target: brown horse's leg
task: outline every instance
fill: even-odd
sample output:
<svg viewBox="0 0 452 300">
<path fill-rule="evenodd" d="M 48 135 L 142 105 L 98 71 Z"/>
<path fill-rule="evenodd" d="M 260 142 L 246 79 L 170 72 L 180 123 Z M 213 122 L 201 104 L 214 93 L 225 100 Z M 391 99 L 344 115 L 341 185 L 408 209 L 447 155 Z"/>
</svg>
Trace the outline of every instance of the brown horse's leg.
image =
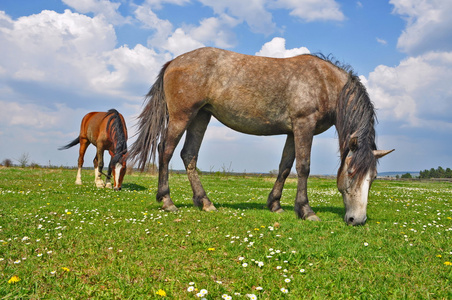
<svg viewBox="0 0 452 300">
<path fill-rule="evenodd" d="M 313 121 L 308 119 L 309 120 L 297 120 L 293 123 L 295 152 L 296 160 L 296 167 L 298 179 L 297 193 L 294 208 L 296 213 L 299 218 L 316 221 L 321 221 L 309 205 L 307 194 L 307 182 L 310 171 L 310 157 L 314 131 L 315 126 Z"/>
<path fill-rule="evenodd" d="M 80 142 L 79 154 L 78 163 L 78 169 L 75 184 L 80 185 L 82 185 L 81 175 L 81 171 L 83 166 L 84 160 L 84 156 L 88 146 L 90 144 L 88 140 L 80 138 L 79 142 Z"/>
<path fill-rule="evenodd" d="M 183 121 L 175 122 L 170 120 L 168 127 L 166 139 L 160 142 L 158 147 L 159 157 L 159 170 L 158 189 L 156 197 L 157 201 L 161 202 L 163 201 L 162 209 L 166 211 L 177 211 L 177 207 L 176 207 L 171 199 L 169 185 L 168 181 L 169 171 L 169 163 L 171 159 L 175 149 L 186 128 L 188 121 Z"/>
<path fill-rule="evenodd" d="M 110 162 L 108 167 L 107 178 L 106 176 L 105 187 L 108 188 L 112 188 L 111 179 L 112 169 L 111 160 L 113 159 L 114 153 L 111 151 L 109 151 L 109 153 L 111 157 Z"/>
<path fill-rule="evenodd" d="M 97 152 L 95 157 L 93 161 L 94 165 L 95 175 L 95 183 L 98 188 L 102 188 L 105 186 L 103 181 L 101 177 L 103 166 L 104 165 L 103 158 L 103 152 L 101 145 L 97 145 Z"/>
<path fill-rule="evenodd" d="M 186 132 L 186 137 L 184 146 L 181 152 L 181 157 L 184 163 L 193 192 L 193 201 L 195 206 L 202 206 L 203 210 L 208 211 L 216 210 L 215 206 L 211 202 L 208 198 L 199 178 L 196 167 L 198 155 L 202 140 L 211 116 L 208 112 L 200 111 L 188 128 Z"/>
<path fill-rule="evenodd" d="M 281 160 L 279 167 L 279 172 L 275 183 L 271 192 L 268 197 L 267 203 L 267 207 L 273 212 L 284 212 L 280 205 L 280 200 L 285 181 L 288 176 L 289 175 L 295 159 L 295 154 L 294 137 L 291 133 L 287 137 L 284 148 Z"/>
</svg>

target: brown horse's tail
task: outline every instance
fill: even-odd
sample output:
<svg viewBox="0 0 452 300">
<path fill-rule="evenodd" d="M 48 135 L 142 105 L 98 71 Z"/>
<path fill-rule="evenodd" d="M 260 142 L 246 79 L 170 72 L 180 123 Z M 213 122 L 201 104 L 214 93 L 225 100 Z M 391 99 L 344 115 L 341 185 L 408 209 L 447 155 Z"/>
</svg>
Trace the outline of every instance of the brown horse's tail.
<svg viewBox="0 0 452 300">
<path fill-rule="evenodd" d="M 78 136 L 77 138 L 73 140 L 73 141 L 66 145 L 59 148 L 57 149 L 59 150 L 63 150 L 68 149 L 78 144 L 79 144 L 80 140 L 80 139 Z"/>
<path fill-rule="evenodd" d="M 148 161 L 155 162 L 157 148 L 159 141 L 163 141 L 166 136 L 169 116 L 168 113 L 164 90 L 164 74 L 171 61 L 165 64 L 161 70 L 156 81 L 146 96 L 145 101 L 145 106 L 138 118 L 138 124 L 137 139 L 131 147 L 129 153 L 129 158 L 133 163 L 137 163 L 137 167 L 142 171 L 143 171 Z"/>
</svg>

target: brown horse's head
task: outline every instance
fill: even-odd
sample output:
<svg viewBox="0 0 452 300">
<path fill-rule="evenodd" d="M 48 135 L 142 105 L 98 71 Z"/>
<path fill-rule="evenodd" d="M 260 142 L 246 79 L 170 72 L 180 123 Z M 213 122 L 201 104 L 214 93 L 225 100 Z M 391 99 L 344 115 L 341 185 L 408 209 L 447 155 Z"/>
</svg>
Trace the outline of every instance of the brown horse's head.
<svg viewBox="0 0 452 300">
<path fill-rule="evenodd" d="M 369 150 L 369 155 L 372 158 L 367 160 L 368 165 L 363 169 L 361 166 L 361 172 L 357 172 L 358 167 L 356 164 L 357 145 L 351 145 L 348 155 L 343 159 L 337 175 L 337 186 L 343 197 L 345 209 L 345 214 L 344 221 L 349 225 L 364 225 L 366 221 L 367 217 L 366 213 L 368 200 L 368 196 L 372 183 L 377 176 L 376 163 L 377 160 L 395 150 Z M 356 139 L 352 139 L 350 143 L 352 144 L 356 143 Z"/>
<path fill-rule="evenodd" d="M 127 167 L 126 168 L 127 157 L 127 153 L 123 155 L 122 155 L 120 159 L 115 163 L 112 165 L 112 169 L 114 185 L 114 190 L 121 190 L 122 186 L 122 184 Z"/>
</svg>

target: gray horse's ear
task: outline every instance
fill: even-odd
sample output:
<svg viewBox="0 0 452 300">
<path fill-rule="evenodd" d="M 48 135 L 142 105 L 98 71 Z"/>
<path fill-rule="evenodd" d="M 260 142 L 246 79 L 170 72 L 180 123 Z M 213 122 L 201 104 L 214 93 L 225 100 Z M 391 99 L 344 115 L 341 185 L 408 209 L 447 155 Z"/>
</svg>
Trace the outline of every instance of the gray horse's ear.
<svg viewBox="0 0 452 300">
<path fill-rule="evenodd" d="M 393 150 L 373 150 L 373 153 L 376 159 L 379 159 L 388 154 L 394 151 L 396 149 L 391 149 Z"/>
</svg>

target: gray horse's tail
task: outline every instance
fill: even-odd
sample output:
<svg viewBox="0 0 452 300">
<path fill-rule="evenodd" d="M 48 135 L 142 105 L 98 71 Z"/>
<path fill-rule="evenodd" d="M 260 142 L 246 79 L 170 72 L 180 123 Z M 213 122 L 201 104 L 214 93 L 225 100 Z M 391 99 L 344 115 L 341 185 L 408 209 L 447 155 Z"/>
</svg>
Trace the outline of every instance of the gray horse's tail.
<svg viewBox="0 0 452 300">
<path fill-rule="evenodd" d="M 129 158 L 133 163 L 137 163 L 137 167 L 143 172 L 147 162 L 155 162 L 156 154 L 159 142 L 165 140 L 167 131 L 169 117 L 167 107 L 164 90 L 164 74 L 171 61 L 168 61 L 162 68 L 157 79 L 146 96 L 145 101 L 145 106 L 138 118 L 138 125 L 137 138 L 131 147 L 129 153 Z"/>
<path fill-rule="evenodd" d="M 59 150 L 63 150 L 68 149 L 78 144 L 79 144 L 80 140 L 80 139 L 78 136 L 77 138 L 73 140 L 73 141 L 66 145 L 59 148 L 57 149 Z"/>
</svg>

